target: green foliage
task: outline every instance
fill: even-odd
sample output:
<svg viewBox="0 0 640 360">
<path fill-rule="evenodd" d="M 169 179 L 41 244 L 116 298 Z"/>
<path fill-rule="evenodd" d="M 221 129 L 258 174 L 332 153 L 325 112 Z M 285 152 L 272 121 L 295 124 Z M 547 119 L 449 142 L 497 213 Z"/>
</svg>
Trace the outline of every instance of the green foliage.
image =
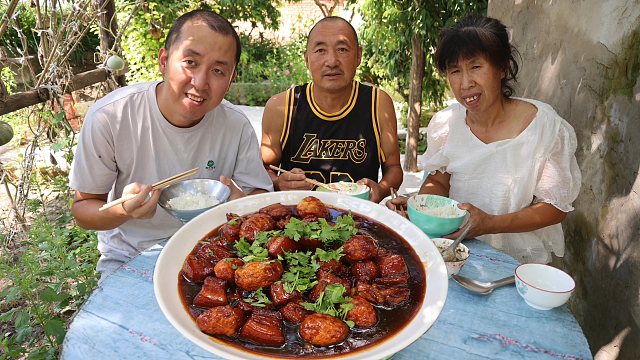
<svg viewBox="0 0 640 360">
<path fill-rule="evenodd" d="M 82 230 L 72 225 L 72 217 L 68 208 L 66 209 L 52 222 L 43 214 L 36 219 L 30 229 L 28 239 L 20 243 L 18 247 L 11 250 L 11 257 L 6 253 L 9 249 L 2 249 L 0 259 L 0 272 L 3 278 L 11 281 L 0 292 L 0 323 L 3 329 L 11 329 L 0 339 L 0 358 L 19 358 L 25 356 L 31 359 L 56 359 L 66 332 L 66 324 L 70 321 L 70 317 L 88 297 L 97 283 L 97 276 L 94 269 L 98 258 L 96 232 Z"/>
<path fill-rule="evenodd" d="M 278 2 L 272 2 L 264 0 L 223 0 L 210 3 L 205 2 L 199 3 L 186 0 L 157 0 L 155 1 L 148 1 L 136 12 L 123 36 L 122 45 L 123 55 L 129 66 L 127 80 L 132 83 L 155 80 L 160 78 L 157 62 L 159 51 L 164 45 L 164 41 L 172 24 L 181 14 L 197 8 L 203 8 L 216 11 L 233 23 L 240 21 L 249 23 L 252 31 L 260 25 L 265 29 L 277 29 L 280 14 L 277 9 Z M 117 7 L 122 10 L 118 11 L 118 22 L 122 27 L 135 5 L 133 1 L 117 0 Z M 247 43 L 243 43 L 244 51 L 247 51 Z"/>
<path fill-rule="evenodd" d="M 331 246 L 335 244 L 341 244 L 349 240 L 357 231 L 352 215 L 350 214 L 338 216 L 334 225 L 329 224 L 324 218 L 319 218 L 318 221 L 306 222 L 293 217 L 285 227 L 284 231 L 284 235 L 296 241 L 304 237 L 314 240 L 321 240 L 327 246 Z"/>
<path fill-rule="evenodd" d="M 427 1 L 405 0 L 365 0 L 357 6 L 363 18 L 363 25 L 360 31 L 360 37 L 364 47 L 363 61 L 360 74 L 362 79 L 375 83 L 387 84 L 408 101 L 412 55 L 411 39 L 416 34 L 420 35 L 425 53 L 425 76 L 423 80 L 423 103 L 430 107 L 440 107 L 444 100 L 446 85 L 445 81 L 438 73 L 433 56 L 441 29 L 449 25 L 459 18 L 471 12 L 486 13 L 487 0 L 441 0 Z"/>
</svg>

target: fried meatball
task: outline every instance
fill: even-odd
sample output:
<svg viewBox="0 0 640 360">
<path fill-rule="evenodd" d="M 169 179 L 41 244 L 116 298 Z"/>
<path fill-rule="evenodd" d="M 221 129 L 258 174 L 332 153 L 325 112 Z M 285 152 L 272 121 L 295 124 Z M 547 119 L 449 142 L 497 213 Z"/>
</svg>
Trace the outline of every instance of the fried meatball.
<svg viewBox="0 0 640 360">
<path fill-rule="evenodd" d="M 351 301 L 349 303 L 354 306 L 348 313 L 345 320 L 350 320 L 354 322 L 357 327 L 364 328 L 368 328 L 374 326 L 377 322 L 377 314 L 375 309 L 373 305 L 365 299 L 359 296 L 353 296 Z"/>
<path fill-rule="evenodd" d="M 304 219 L 310 216 L 318 218 L 329 218 L 329 213 L 328 208 L 317 197 L 309 196 L 304 198 L 296 205 L 296 209 L 300 217 L 300 218 Z"/>
<path fill-rule="evenodd" d="M 236 270 L 234 276 L 236 285 L 243 290 L 254 291 L 264 286 L 268 286 L 280 279 L 284 271 L 282 264 L 278 260 L 272 261 L 257 261 L 246 264 Z"/>
<path fill-rule="evenodd" d="M 235 282 L 234 274 L 236 270 L 244 265 L 244 263 L 241 259 L 237 258 L 226 258 L 217 262 L 214 268 L 214 272 L 217 277 L 224 280 L 231 282 Z"/>
<path fill-rule="evenodd" d="M 263 231 L 270 231 L 274 229 L 276 224 L 273 218 L 265 214 L 258 213 L 250 215 L 245 219 L 240 227 L 240 236 L 244 237 L 250 243 L 254 241 L 256 233 Z"/>
<path fill-rule="evenodd" d="M 197 326 L 204 332 L 211 335 L 218 335 L 233 336 L 244 323 L 244 312 L 240 309 L 226 305 L 211 308 L 199 315 L 196 320 Z"/>
<path fill-rule="evenodd" d="M 337 344 L 345 340 L 349 333 L 349 327 L 341 320 L 335 317 L 326 314 L 314 313 L 305 317 L 301 324 L 300 323 L 299 333 L 301 337 L 310 343 L 317 346 L 327 346 Z"/>
</svg>

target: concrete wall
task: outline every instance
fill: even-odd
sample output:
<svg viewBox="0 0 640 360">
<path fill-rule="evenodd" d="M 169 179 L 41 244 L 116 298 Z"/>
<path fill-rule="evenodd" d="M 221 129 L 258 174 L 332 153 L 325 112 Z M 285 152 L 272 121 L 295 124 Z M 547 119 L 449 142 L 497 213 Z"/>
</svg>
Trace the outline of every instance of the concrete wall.
<svg viewBox="0 0 640 360">
<path fill-rule="evenodd" d="M 577 289 L 569 305 L 583 329 L 596 358 L 640 359 L 640 289 L 640 179 L 638 175 L 640 164 L 640 0 L 489 0 L 488 14 L 503 21 L 511 30 L 513 40 L 523 58 L 517 95 L 534 98 L 550 103 L 575 128 L 578 140 L 577 158 L 583 175 L 582 190 L 575 204 L 576 210 L 564 221 L 567 249 L 564 265 L 577 281 Z"/>
</svg>

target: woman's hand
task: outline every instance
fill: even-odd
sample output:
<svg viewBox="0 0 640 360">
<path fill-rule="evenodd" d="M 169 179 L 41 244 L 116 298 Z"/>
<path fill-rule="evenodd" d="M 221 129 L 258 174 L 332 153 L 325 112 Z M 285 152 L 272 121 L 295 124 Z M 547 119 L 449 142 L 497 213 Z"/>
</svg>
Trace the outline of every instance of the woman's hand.
<svg viewBox="0 0 640 360">
<path fill-rule="evenodd" d="M 491 225 L 494 219 L 493 215 L 488 214 L 480 209 L 469 203 L 460 203 L 458 207 L 469 212 L 469 215 L 467 219 L 458 230 L 453 233 L 443 236 L 444 238 L 455 239 L 461 234 L 466 225 L 470 222 L 471 224 L 471 228 L 465 237 L 465 240 L 474 238 L 481 235 L 493 233 L 492 230 Z"/>
<path fill-rule="evenodd" d="M 155 215 L 157 204 L 161 191 L 152 191 L 152 185 L 135 183 L 131 183 L 123 189 L 122 197 L 131 197 L 120 205 L 128 217 L 134 219 L 147 219 L 151 218 Z"/>
<path fill-rule="evenodd" d="M 398 196 L 397 198 L 391 199 L 386 202 L 385 205 L 390 209 L 401 215 L 406 217 L 406 211 L 408 198 L 404 196 Z M 400 210 L 403 209 L 404 211 Z"/>
<path fill-rule="evenodd" d="M 306 181 L 306 177 L 305 172 L 301 169 L 297 168 L 293 168 L 289 173 L 281 173 L 278 177 L 278 186 L 279 190 L 283 191 L 290 190 L 312 190 L 314 185 Z"/>
</svg>

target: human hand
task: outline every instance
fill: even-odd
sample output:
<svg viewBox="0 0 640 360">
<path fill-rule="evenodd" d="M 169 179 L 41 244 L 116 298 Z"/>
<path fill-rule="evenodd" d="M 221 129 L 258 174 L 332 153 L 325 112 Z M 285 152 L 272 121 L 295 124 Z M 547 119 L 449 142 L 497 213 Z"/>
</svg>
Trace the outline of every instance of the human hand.
<svg viewBox="0 0 640 360">
<path fill-rule="evenodd" d="M 127 197 L 128 199 L 121 204 L 122 208 L 128 217 L 135 219 L 150 219 L 155 215 L 157 204 L 161 191 L 152 191 L 152 185 L 136 183 L 131 183 L 123 189 L 122 197 Z"/>
<path fill-rule="evenodd" d="M 385 204 L 388 208 L 405 217 L 407 217 L 407 213 L 406 210 L 407 206 L 408 198 L 404 196 L 398 196 L 398 197 L 388 200 Z"/>
<path fill-rule="evenodd" d="M 293 168 L 289 173 L 281 173 L 278 178 L 278 186 L 281 191 L 292 190 L 312 190 L 314 185 L 306 181 L 306 177 L 305 172 L 301 169 L 297 168 Z"/>
<path fill-rule="evenodd" d="M 492 215 L 488 214 L 480 209 L 469 203 L 462 203 L 457 206 L 461 209 L 467 210 L 469 214 L 466 220 L 459 229 L 454 232 L 442 237 L 450 239 L 456 239 L 462 232 L 468 223 L 471 223 L 471 228 L 465 237 L 465 239 L 472 239 L 478 236 L 492 233 L 491 228 L 493 217 Z"/>
<path fill-rule="evenodd" d="M 369 200 L 376 203 L 378 203 L 386 196 L 383 196 L 383 190 L 379 185 L 378 183 L 372 180 L 367 178 L 364 178 L 357 181 L 357 184 L 369 186 L 370 190 Z"/>
<path fill-rule="evenodd" d="M 229 198 L 229 200 L 233 200 L 244 197 L 247 195 L 230 179 L 224 176 L 220 176 L 220 179 L 219 177 L 220 182 L 227 186 L 231 191 Z"/>
</svg>

